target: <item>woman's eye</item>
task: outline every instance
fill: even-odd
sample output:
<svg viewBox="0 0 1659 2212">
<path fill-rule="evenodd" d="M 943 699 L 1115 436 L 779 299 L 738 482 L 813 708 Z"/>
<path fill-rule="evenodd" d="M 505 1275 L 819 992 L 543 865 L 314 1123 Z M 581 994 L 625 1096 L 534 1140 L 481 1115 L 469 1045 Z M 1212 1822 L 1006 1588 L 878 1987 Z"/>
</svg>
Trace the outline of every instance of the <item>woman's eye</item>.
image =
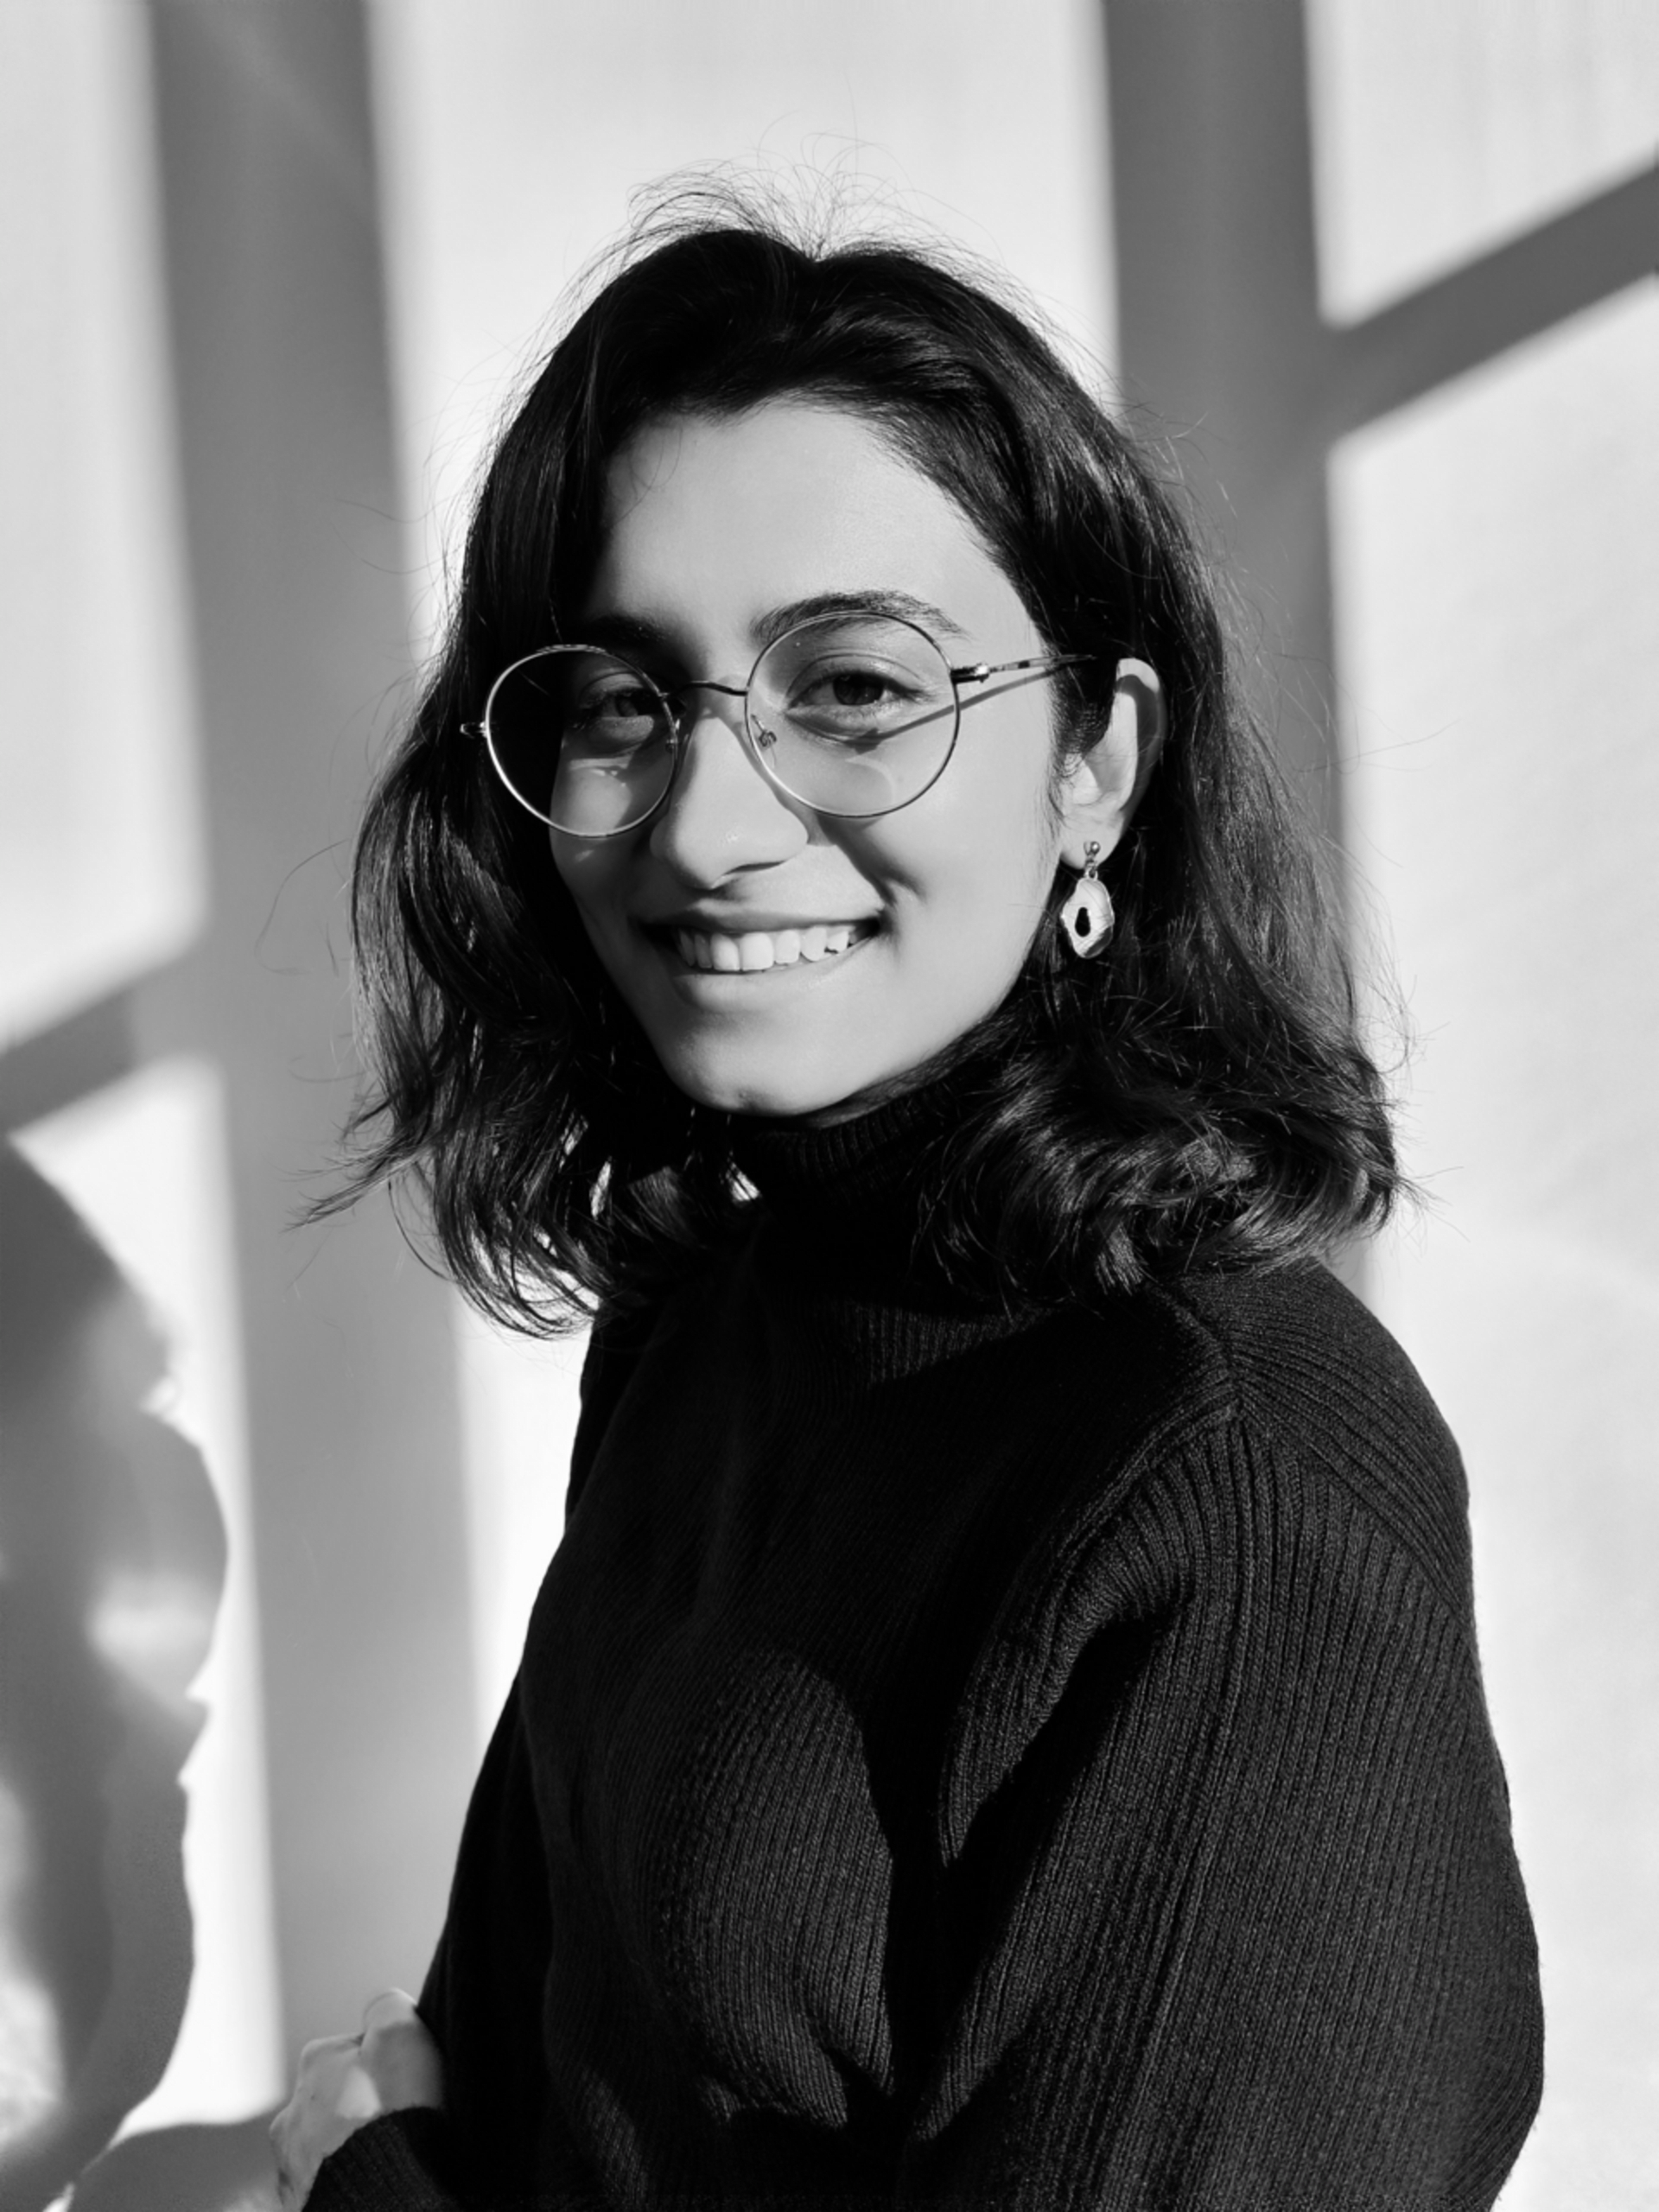
<svg viewBox="0 0 1659 2212">
<path fill-rule="evenodd" d="M 883 678 L 869 671 L 855 671 L 836 674 L 828 680 L 836 703 L 850 707 L 875 705 L 890 695 L 891 688 Z"/>
<path fill-rule="evenodd" d="M 838 666 L 806 671 L 798 678 L 789 702 L 790 713 L 809 718 L 821 715 L 857 717 L 867 724 L 870 720 L 899 719 L 911 695 L 889 671 L 867 666 Z"/>
<path fill-rule="evenodd" d="M 652 695 L 637 687 L 620 685 L 589 693 L 576 702 L 571 715 L 572 726 L 581 728 L 601 729 L 621 724 L 635 725 L 652 720 L 658 709 Z"/>
</svg>

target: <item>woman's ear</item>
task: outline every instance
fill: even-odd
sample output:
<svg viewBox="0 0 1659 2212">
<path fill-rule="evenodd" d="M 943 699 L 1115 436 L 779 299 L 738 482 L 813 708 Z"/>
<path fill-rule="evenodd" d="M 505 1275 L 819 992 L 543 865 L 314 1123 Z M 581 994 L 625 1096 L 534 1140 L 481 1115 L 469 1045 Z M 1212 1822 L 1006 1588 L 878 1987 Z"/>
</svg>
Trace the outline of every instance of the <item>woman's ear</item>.
<svg viewBox="0 0 1659 2212">
<path fill-rule="evenodd" d="M 1099 847 L 1098 858 L 1109 854 L 1121 838 L 1144 791 L 1166 734 L 1166 706 L 1161 682 L 1148 663 L 1128 657 L 1118 663 L 1109 715 L 1102 734 L 1067 770 L 1062 790 L 1063 834 L 1060 856 L 1068 867 L 1083 868 L 1091 843 Z"/>
</svg>

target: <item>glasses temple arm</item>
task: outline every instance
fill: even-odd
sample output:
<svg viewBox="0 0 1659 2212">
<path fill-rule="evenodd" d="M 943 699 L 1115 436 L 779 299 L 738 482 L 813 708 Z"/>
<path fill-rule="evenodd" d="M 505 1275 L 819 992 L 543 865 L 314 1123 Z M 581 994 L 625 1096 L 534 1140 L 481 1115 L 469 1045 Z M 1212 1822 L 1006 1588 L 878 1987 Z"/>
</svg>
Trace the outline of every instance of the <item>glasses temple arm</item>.
<svg viewBox="0 0 1659 2212">
<path fill-rule="evenodd" d="M 1037 671 L 1046 673 L 1099 660 L 1101 657 L 1094 653 L 1033 657 L 996 664 L 980 663 L 948 668 L 949 676 L 957 683 L 981 683 L 997 674 Z"/>
</svg>

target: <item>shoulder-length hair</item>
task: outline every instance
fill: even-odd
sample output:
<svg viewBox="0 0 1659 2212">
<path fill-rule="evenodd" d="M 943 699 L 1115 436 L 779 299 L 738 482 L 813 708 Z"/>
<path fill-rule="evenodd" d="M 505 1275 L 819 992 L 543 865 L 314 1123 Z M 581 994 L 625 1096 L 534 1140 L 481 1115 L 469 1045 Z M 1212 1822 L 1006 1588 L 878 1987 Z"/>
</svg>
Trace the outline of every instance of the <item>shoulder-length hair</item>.
<svg viewBox="0 0 1659 2212">
<path fill-rule="evenodd" d="M 671 411 L 726 418 L 785 394 L 856 413 L 957 503 L 1015 588 L 1053 652 L 1097 656 L 1056 685 L 1057 767 L 1100 733 L 1118 655 L 1138 655 L 1160 673 L 1168 735 L 1133 823 L 1104 868 L 1117 918 L 1104 958 L 1072 957 L 1050 907 L 1007 1000 L 964 1044 L 962 1109 L 932 1152 L 924 1235 L 947 1268 L 998 1301 L 1041 1304 L 1111 1292 L 1192 1267 L 1278 1265 L 1313 1255 L 1384 1215 L 1399 1184 L 1379 1073 L 1358 1040 L 1354 989 L 1321 896 L 1313 849 L 1236 686 L 1207 567 L 1158 472 L 1022 314 L 935 255 L 879 239 L 831 245 L 741 204 L 699 198 L 658 215 L 550 353 L 497 445 L 474 512 L 447 642 L 371 804 L 357 850 L 353 912 L 369 1084 L 351 1123 L 353 1166 L 329 1211 L 380 1182 L 414 1180 L 448 1271 L 495 1318 L 539 1333 L 558 1330 L 690 1262 L 728 1233 L 741 1205 L 728 1116 L 696 1106 L 671 1084 L 594 955 L 541 830 L 499 786 L 467 724 L 505 664 L 570 631 L 597 556 L 607 462 L 644 422 Z"/>
</svg>

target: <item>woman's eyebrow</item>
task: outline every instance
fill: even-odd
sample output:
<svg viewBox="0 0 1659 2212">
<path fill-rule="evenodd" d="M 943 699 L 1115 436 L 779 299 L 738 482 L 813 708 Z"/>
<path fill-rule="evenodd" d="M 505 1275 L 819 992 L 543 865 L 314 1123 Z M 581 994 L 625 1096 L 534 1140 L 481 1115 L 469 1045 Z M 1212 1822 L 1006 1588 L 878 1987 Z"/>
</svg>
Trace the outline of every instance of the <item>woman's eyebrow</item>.
<svg viewBox="0 0 1659 2212">
<path fill-rule="evenodd" d="M 576 622 L 567 643 L 607 647 L 620 653 L 643 654 L 672 650 L 672 638 L 665 626 L 649 619 L 618 613 L 584 616 Z"/>
<path fill-rule="evenodd" d="M 963 639 L 967 634 L 942 608 L 907 593 L 889 588 L 816 594 L 767 609 L 751 626 L 757 649 L 766 647 L 787 631 L 805 622 L 832 617 L 886 616 L 916 624 L 937 639 Z M 583 618 L 570 642 L 603 646 L 621 653 L 664 655 L 676 652 L 678 642 L 670 626 L 650 618 L 618 611 Z"/>
<path fill-rule="evenodd" d="M 939 607 L 905 592 L 885 589 L 822 594 L 786 603 L 768 612 L 756 625 L 756 633 L 761 644 L 769 644 L 785 631 L 806 621 L 836 616 L 884 615 L 915 624 L 935 636 L 962 639 L 968 634 Z"/>
</svg>

